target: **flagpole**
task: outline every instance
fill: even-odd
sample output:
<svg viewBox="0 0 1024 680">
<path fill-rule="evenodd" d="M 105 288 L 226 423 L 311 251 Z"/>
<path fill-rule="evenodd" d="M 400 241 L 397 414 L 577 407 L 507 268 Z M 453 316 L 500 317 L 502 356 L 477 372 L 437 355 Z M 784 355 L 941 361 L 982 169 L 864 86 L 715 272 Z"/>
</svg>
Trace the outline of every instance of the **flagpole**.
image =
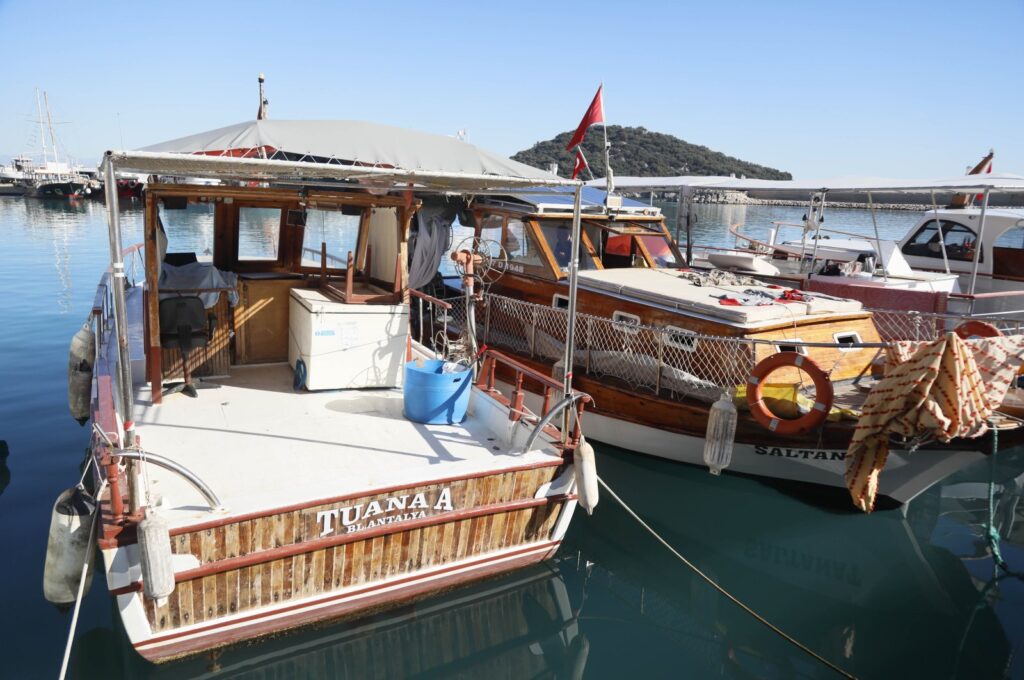
<svg viewBox="0 0 1024 680">
<path fill-rule="evenodd" d="M 569 262 L 568 275 L 568 301 L 566 339 L 563 361 L 564 362 L 563 391 L 565 396 L 572 395 L 572 389 L 576 305 L 578 281 L 580 241 L 581 237 L 581 203 L 582 183 L 577 183 L 574 189 L 574 197 L 573 212 L 570 241 L 572 252 Z M 564 428 L 563 434 L 567 432 L 569 428 Z"/>
<path fill-rule="evenodd" d="M 589 165 L 589 163 L 586 159 L 582 149 L 582 145 L 578 145 L 575 149 L 579 154 L 583 160 L 586 169 L 592 180 L 596 179 L 595 178 Z"/>
<path fill-rule="evenodd" d="M 607 136 L 607 117 L 603 101 L 603 81 L 600 86 L 601 92 L 602 123 L 604 142 L 604 154 L 606 169 L 606 194 L 611 195 L 614 190 L 614 181 L 612 175 L 612 170 L 610 164 L 610 148 Z"/>
</svg>

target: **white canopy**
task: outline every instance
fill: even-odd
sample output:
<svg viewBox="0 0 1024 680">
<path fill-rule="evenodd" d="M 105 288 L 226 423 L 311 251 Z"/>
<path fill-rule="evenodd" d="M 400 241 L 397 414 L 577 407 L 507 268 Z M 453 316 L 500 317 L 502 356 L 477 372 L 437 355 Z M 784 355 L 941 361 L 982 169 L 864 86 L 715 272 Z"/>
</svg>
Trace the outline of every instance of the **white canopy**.
<svg viewBox="0 0 1024 680">
<path fill-rule="evenodd" d="M 410 183 L 466 190 L 530 186 L 572 186 L 577 183 L 561 179 L 534 167 L 485 151 L 455 138 L 358 121 L 308 121 L 258 120 L 238 124 L 149 146 L 137 151 L 108 152 L 118 170 L 227 179 L 258 179 L 270 181 L 353 180 L 376 186 Z"/>
<path fill-rule="evenodd" d="M 1024 191 L 1024 176 L 1009 174 L 984 174 L 935 179 L 898 179 L 873 177 L 796 180 L 777 180 L 743 179 L 713 176 L 643 177 L 624 176 L 615 178 L 615 186 L 621 190 L 634 191 L 701 189 L 748 191 L 791 192 L 841 191 L 846 192 L 926 192 L 931 190 L 942 191 Z M 594 179 L 588 185 L 603 186 L 605 179 Z"/>
</svg>

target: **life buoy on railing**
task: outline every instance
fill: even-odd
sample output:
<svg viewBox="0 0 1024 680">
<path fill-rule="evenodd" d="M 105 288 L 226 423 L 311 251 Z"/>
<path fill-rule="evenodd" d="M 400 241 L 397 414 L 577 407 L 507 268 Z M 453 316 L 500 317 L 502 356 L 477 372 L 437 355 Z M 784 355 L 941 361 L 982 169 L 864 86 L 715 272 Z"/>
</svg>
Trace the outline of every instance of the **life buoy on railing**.
<svg viewBox="0 0 1024 680">
<path fill-rule="evenodd" d="M 774 354 L 760 361 L 754 368 L 748 380 L 747 400 L 750 411 L 759 424 L 774 433 L 784 435 L 795 435 L 807 433 L 822 424 L 827 417 L 834 402 L 834 392 L 832 384 L 825 372 L 811 359 L 796 352 L 786 351 Z M 769 410 L 763 399 L 763 388 L 768 376 L 777 370 L 786 367 L 795 367 L 807 373 L 813 382 L 815 389 L 815 403 L 809 412 L 796 419 L 780 419 Z"/>
<path fill-rule="evenodd" d="M 953 331 L 961 338 L 966 339 L 973 337 L 979 337 L 984 338 L 997 337 L 1002 335 L 1001 331 L 993 325 L 984 321 L 974 320 L 968 320 L 958 325 Z"/>
</svg>

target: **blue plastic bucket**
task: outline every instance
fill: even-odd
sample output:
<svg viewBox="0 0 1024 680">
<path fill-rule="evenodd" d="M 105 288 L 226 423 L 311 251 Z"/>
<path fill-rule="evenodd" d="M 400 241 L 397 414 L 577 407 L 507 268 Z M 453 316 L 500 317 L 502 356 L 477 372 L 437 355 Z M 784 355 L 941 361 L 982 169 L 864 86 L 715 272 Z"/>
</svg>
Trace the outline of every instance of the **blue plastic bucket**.
<svg viewBox="0 0 1024 680">
<path fill-rule="evenodd" d="M 405 416 L 412 421 L 429 424 L 449 424 L 458 423 L 465 419 L 469 401 L 472 372 L 468 370 L 455 373 L 443 373 L 444 360 L 426 360 L 421 367 L 414 361 L 405 364 L 403 395 Z"/>
</svg>

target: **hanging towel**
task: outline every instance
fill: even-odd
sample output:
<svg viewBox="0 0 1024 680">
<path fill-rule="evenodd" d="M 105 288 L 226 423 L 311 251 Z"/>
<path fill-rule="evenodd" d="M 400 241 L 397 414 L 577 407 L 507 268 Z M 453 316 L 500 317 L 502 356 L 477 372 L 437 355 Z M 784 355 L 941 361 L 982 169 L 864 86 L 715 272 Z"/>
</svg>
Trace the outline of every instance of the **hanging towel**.
<svg viewBox="0 0 1024 680">
<path fill-rule="evenodd" d="M 940 442 L 947 442 L 955 438 L 975 438 L 987 433 L 990 416 L 1001 404 L 1024 359 L 1024 335 L 964 340 L 950 331 L 939 339 L 929 342 L 904 342 L 895 344 L 889 354 L 890 366 L 885 375 L 868 395 L 848 450 L 846 481 L 855 505 L 867 513 L 873 509 L 880 475 L 889 451 L 889 438 L 892 434 L 908 437 L 929 433 Z"/>
</svg>

